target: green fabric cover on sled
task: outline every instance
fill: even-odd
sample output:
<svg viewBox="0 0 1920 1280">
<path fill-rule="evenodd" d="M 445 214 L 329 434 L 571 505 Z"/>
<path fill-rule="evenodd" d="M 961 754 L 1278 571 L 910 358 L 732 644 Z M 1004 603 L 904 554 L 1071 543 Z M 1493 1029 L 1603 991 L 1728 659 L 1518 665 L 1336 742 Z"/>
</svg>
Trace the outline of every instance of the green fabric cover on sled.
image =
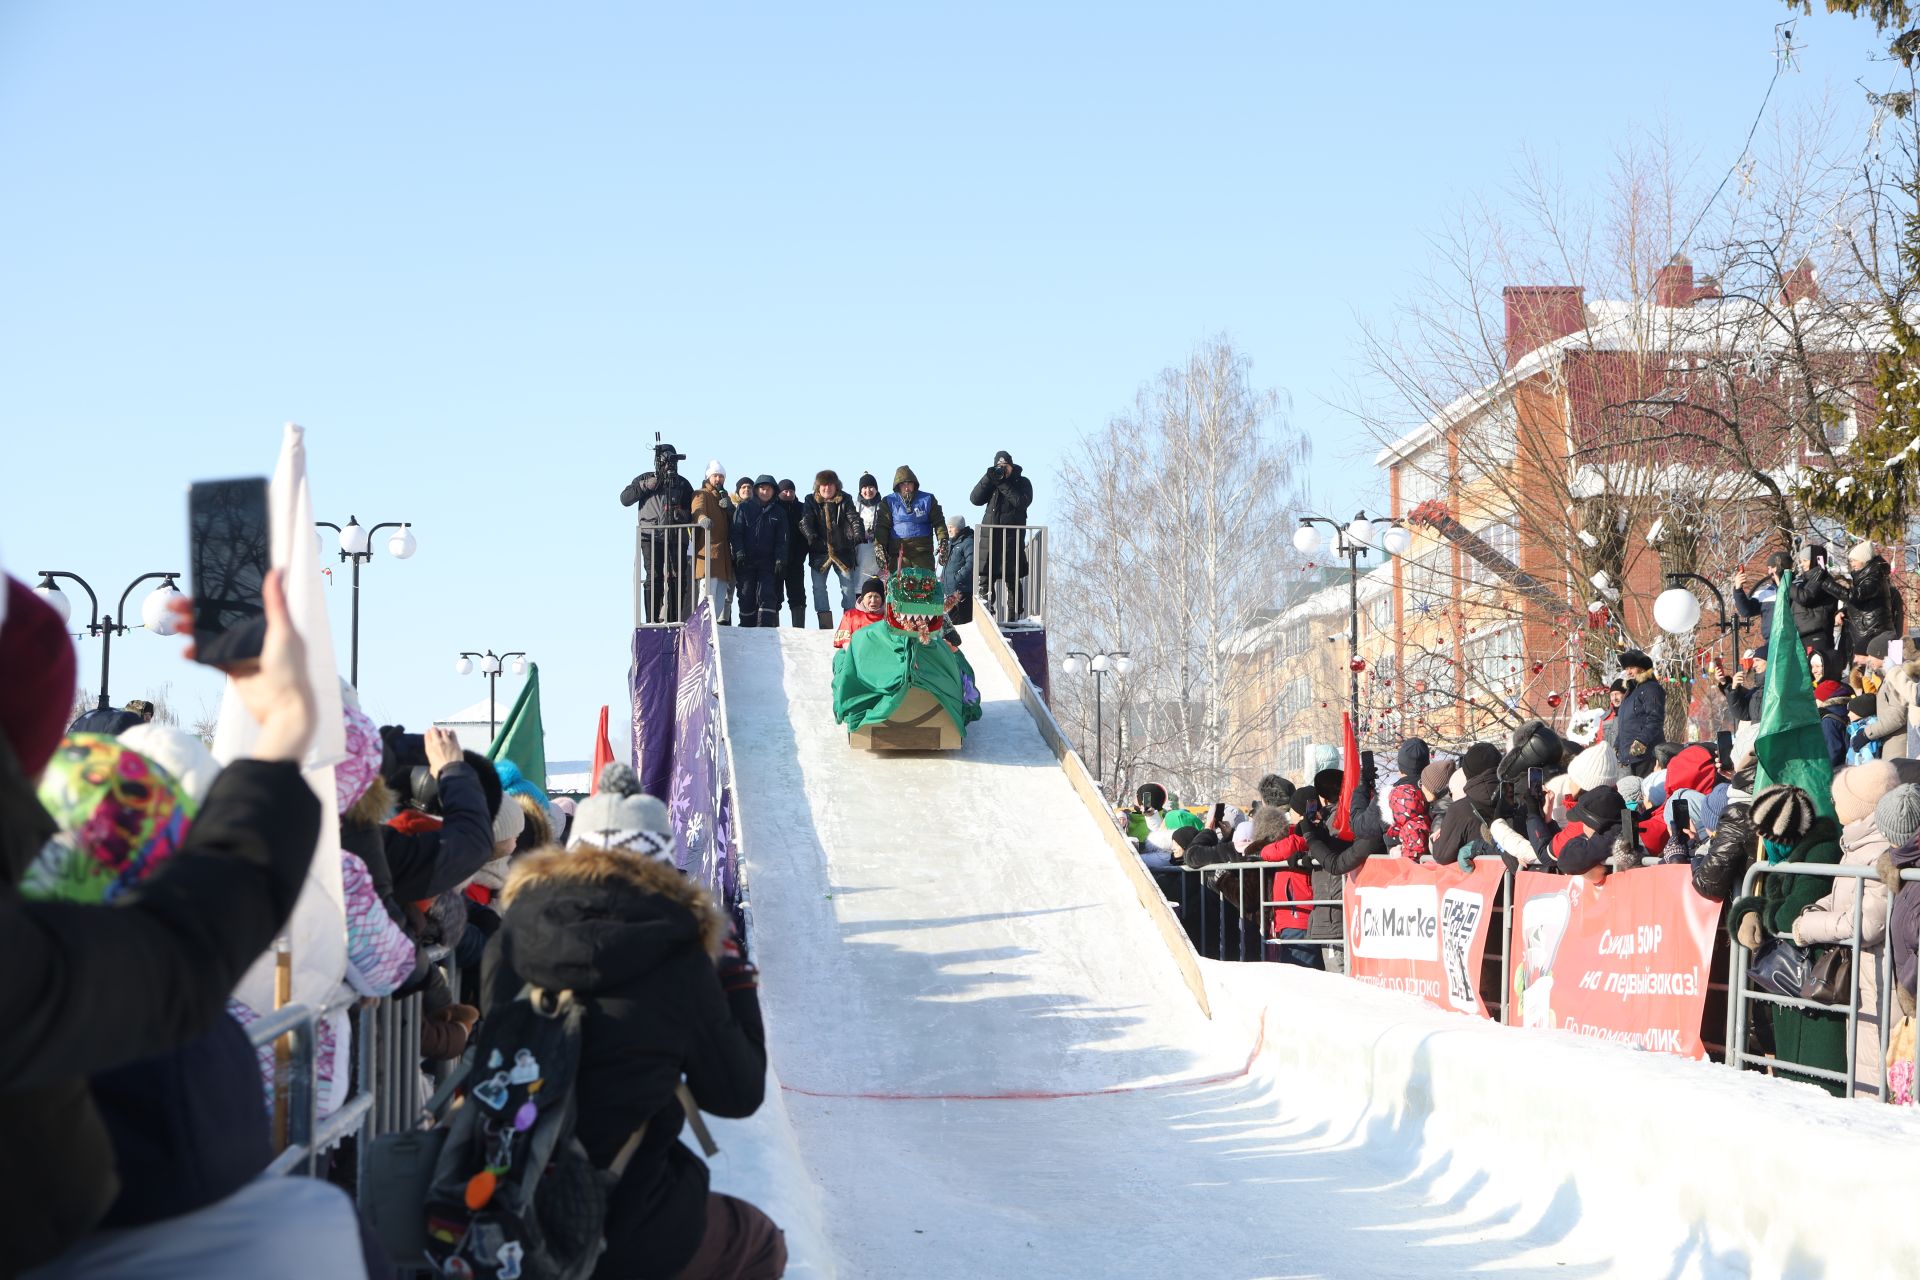
<svg viewBox="0 0 1920 1280">
<path fill-rule="evenodd" d="M 911 686 L 923 687 L 934 697 L 964 735 L 966 726 L 982 715 L 972 669 L 964 655 L 954 651 L 936 637 L 930 644 L 882 622 L 862 627 L 833 658 L 833 700 L 836 723 L 844 724 L 850 732 L 885 721 L 899 709 Z M 962 690 L 975 690 L 970 700 Z"/>
</svg>

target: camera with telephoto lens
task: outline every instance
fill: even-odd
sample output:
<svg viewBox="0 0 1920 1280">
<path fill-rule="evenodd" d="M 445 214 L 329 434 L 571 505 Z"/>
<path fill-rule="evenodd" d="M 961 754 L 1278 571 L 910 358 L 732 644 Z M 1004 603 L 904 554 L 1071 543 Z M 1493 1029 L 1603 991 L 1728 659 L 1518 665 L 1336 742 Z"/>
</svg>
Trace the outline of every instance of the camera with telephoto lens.
<svg viewBox="0 0 1920 1280">
<path fill-rule="evenodd" d="M 672 479 L 678 477 L 678 464 L 686 459 L 686 455 L 676 451 L 673 445 L 665 443 L 656 443 L 654 453 L 654 469 L 659 487 L 664 490 L 668 488 Z"/>
</svg>

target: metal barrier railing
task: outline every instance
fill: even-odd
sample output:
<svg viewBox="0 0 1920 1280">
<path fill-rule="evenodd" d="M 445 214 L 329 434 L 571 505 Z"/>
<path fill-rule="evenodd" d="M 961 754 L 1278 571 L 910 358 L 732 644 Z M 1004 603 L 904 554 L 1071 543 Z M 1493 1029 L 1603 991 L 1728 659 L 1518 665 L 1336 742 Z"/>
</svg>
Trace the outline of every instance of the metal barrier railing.
<svg viewBox="0 0 1920 1280">
<path fill-rule="evenodd" d="M 706 530 L 696 523 L 661 525 L 642 524 L 637 527 L 633 586 L 636 627 L 668 627 L 680 625 L 690 615 L 694 599 L 696 556 L 707 553 Z"/>
<path fill-rule="evenodd" d="M 1001 625 L 1045 618 L 1048 590 L 1047 527 L 1026 525 L 979 525 L 975 537 L 975 571 L 977 603 Z"/>
<path fill-rule="evenodd" d="M 1165 870 L 1179 875 L 1178 913 L 1199 954 L 1220 961 L 1271 961 L 1270 947 L 1305 946 L 1336 954 L 1340 962 L 1335 972 L 1346 972 L 1346 936 L 1344 921 L 1333 937 L 1279 938 L 1271 932 L 1274 909 L 1344 909 L 1344 898 L 1276 899 L 1269 893 L 1272 881 L 1258 877 L 1287 869 L 1285 862 L 1249 861 L 1192 867 L 1171 863 Z M 1512 973 L 1507 923 L 1512 919 L 1513 874 L 1503 874 L 1498 910 L 1489 925 L 1483 971 L 1476 976 L 1479 993 L 1495 1021 L 1509 1021 Z M 1235 877 L 1232 894 L 1219 892 L 1224 880 L 1208 878 L 1231 872 Z M 1245 913 L 1249 897 L 1246 876 L 1256 876 L 1251 895 L 1254 914 L 1250 921 Z M 1253 926 L 1255 946 L 1248 948 L 1246 930 L 1249 923 Z M 1491 988 L 1487 980 L 1498 965 L 1497 988 Z M 1230 923 L 1230 903 L 1238 915 Z M 1394 855 L 1372 855 L 1394 861 Z"/>
<path fill-rule="evenodd" d="M 1863 937 L 1866 890 L 1881 879 L 1872 866 L 1758 863 L 1748 868 L 1742 880 L 1741 897 L 1753 896 L 1757 878 L 1770 875 L 1805 876 L 1837 882 L 1845 878 L 1857 881 L 1847 942 L 1823 945 L 1845 946 L 1849 954 L 1849 993 L 1845 1003 L 1823 1002 L 1754 989 L 1748 981 L 1754 953 L 1734 939 L 1729 972 L 1730 1002 L 1726 1060 L 1729 1066 L 1763 1068 L 1781 1074 L 1840 1085 L 1848 1097 L 1861 1096 L 1859 1074 L 1862 962 L 1867 946 Z M 1788 1061 L 1770 1052 L 1749 1052 L 1748 1041 L 1754 1026 L 1751 1004 L 1845 1017 L 1845 1072 Z M 1874 1014 L 1880 1061 L 1870 1096 L 1887 1101 L 1887 1057 L 1892 1026 L 1893 986 L 1896 980 L 1890 912 L 1888 928 L 1874 953 L 1881 965 Z M 1900 872 L 1903 884 L 1920 880 L 1920 868 Z"/>
<path fill-rule="evenodd" d="M 256 1050 L 271 1045 L 286 1037 L 292 1041 L 286 1080 L 275 1084 L 285 1089 L 286 1140 L 265 1171 L 273 1176 L 298 1171 L 314 1176 L 319 1155 L 361 1128 L 375 1101 L 369 1093 L 360 1090 L 324 1120 L 318 1114 L 318 1093 L 315 1067 L 318 1044 L 318 1025 L 323 1018 L 347 1008 L 346 1000 L 325 1007 L 295 1003 L 261 1016 L 246 1028 Z"/>
</svg>

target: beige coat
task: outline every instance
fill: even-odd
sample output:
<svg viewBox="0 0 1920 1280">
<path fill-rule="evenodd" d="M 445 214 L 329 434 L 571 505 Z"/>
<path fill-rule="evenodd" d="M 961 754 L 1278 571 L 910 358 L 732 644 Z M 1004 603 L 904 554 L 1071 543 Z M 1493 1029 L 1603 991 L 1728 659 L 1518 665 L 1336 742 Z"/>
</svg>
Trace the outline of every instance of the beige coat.
<svg viewBox="0 0 1920 1280">
<path fill-rule="evenodd" d="M 693 522 L 698 526 L 703 517 L 710 522 L 710 528 L 696 528 L 696 547 L 695 578 L 711 578 L 729 583 L 734 579 L 730 543 L 730 528 L 732 512 L 731 498 L 724 492 L 703 484 L 695 493 L 690 508 Z"/>
<path fill-rule="evenodd" d="M 1851 941 L 1854 904 L 1862 889 L 1862 945 L 1859 970 L 1859 1012 L 1855 1037 L 1855 1078 L 1857 1095 L 1873 1097 L 1879 1084 L 1884 1082 L 1884 1067 L 1880 1050 L 1879 1002 L 1881 987 L 1880 951 L 1886 933 L 1890 899 L 1885 884 L 1877 874 L 1861 879 L 1835 878 L 1832 892 L 1805 909 L 1792 923 L 1792 940 L 1802 946 L 1826 944 L 1846 945 Z M 1844 826 L 1840 842 L 1842 866 L 1873 868 L 1892 848 L 1869 816 Z"/>
</svg>

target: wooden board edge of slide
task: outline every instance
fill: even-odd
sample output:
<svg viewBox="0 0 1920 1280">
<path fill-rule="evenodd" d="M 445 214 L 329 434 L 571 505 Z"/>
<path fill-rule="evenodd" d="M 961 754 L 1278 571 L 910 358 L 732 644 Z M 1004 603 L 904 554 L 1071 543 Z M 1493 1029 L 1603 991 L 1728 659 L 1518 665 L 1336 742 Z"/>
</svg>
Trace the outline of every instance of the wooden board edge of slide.
<svg viewBox="0 0 1920 1280">
<path fill-rule="evenodd" d="M 1063 737 L 1018 660 L 990 617 L 976 612 L 977 628 L 998 665 L 1021 694 L 1021 699 L 1091 817 L 1104 836 L 1106 844 L 1134 888 L 1136 897 L 1157 930 L 1203 1015 L 1211 1019 L 1211 1007 L 1194 948 L 1155 881 L 1112 820 L 1092 776 L 1077 753 L 1068 748 Z"/>
</svg>

